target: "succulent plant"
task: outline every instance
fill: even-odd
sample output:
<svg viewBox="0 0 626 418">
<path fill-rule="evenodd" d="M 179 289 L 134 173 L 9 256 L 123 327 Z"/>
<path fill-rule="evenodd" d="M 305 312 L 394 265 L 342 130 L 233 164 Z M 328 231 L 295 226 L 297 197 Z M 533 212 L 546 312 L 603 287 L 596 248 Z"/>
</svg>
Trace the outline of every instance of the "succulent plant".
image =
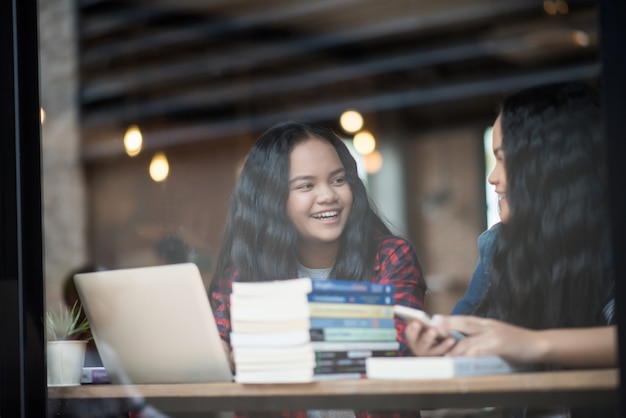
<svg viewBox="0 0 626 418">
<path fill-rule="evenodd" d="M 46 312 L 45 323 L 46 336 L 48 341 L 76 340 L 77 339 L 91 339 L 90 328 L 88 320 L 81 315 L 82 311 L 82 307 L 77 300 L 71 308 L 61 304 L 58 312 L 50 311 Z"/>
</svg>

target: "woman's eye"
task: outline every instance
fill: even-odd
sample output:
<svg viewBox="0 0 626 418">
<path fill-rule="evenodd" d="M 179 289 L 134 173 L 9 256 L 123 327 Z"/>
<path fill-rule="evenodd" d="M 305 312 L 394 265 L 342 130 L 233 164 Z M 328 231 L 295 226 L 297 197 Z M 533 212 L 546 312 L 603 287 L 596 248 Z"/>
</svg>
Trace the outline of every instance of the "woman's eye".
<svg viewBox="0 0 626 418">
<path fill-rule="evenodd" d="M 346 181 L 345 177 L 339 177 L 334 179 L 330 182 L 333 184 L 342 184 L 346 182 Z"/>
<path fill-rule="evenodd" d="M 307 190 L 312 188 L 314 186 L 310 183 L 306 183 L 296 186 L 297 191 L 298 190 Z"/>
</svg>

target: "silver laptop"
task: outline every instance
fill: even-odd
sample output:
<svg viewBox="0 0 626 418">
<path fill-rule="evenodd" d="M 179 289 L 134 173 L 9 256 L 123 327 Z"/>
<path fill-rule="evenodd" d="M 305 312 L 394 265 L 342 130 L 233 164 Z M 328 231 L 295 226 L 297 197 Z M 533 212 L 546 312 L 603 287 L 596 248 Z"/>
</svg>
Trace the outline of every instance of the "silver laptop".
<svg viewBox="0 0 626 418">
<path fill-rule="evenodd" d="M 232 373 L 218 333 L 206 291 L 197 266 L 192 263 L 179 264 L 75 274 L 74 280 L 92 331 L 99 354 L 112 383 L 123 384 L 180 383 L 203 382 L 227 382 L 232 380 Z"/>
</svg>

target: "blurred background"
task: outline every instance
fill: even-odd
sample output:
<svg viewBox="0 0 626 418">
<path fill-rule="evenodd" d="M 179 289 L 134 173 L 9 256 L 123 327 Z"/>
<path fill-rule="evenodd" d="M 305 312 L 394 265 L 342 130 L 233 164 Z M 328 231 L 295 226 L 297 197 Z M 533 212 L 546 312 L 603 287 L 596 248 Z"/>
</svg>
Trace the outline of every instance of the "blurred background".
<svg viewBox="0 0 626 418">
<path fill-rule="evenodd" d="M 396 232 L 414 243 L 428 282 L 427 310 L 447 313 L 464 292 L 478 256 L 476 238 L 499 218 L 490 202 L 495 195 L 485 180 L 490 164 L 490 131 L 501 96 L 521 88 L 546 82 L 580 80 L 601 87 L 596 1 L 586 0 L 39 0 L 46 295 L 48 306 L 58 306 L 64 282 L 71 272 L 88 265 L 119 268 L 187 261 L 197 262 L 207 285 L 211 279 L 232 189 L 249 148 L 260 133 L 275 123 L 289 119 L 320 122 L 332 126 L 353 148 L 374 203 Z"/>
</svg>

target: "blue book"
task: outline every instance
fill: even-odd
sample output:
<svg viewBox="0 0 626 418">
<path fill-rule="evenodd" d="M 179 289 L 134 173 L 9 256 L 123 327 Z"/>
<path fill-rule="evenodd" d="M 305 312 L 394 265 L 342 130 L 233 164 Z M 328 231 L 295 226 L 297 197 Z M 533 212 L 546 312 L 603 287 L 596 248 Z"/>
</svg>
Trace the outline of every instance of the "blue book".
<svg viewBox="0 0 626 418">
<path fill-rule="evenodd" d="M 312 293 L 308 295 L 308 301 L 311 302 L 340 303 L 350 303 L 369 304 L 392 305 L 394 300 L 393 295 L 375 294 L 338 294 Z"/>
<path fill-rule="evenodd" d="M 393 295 L 395 292 L 395 286 L 392 284 L 380 284 L 365 282 L 360 282 L 343 280 L 327 279 L 311 279 L 312 293 L 338 293 L 361 294 L 382 294 Z"/>
<path fill-rule="evenodd" d="M 347 328 L 395 328 L 395 324 L 394 319 L 390 318 L 310 318 L 310 329 L 337 328 L 342 327 Z"/>
</svg>

